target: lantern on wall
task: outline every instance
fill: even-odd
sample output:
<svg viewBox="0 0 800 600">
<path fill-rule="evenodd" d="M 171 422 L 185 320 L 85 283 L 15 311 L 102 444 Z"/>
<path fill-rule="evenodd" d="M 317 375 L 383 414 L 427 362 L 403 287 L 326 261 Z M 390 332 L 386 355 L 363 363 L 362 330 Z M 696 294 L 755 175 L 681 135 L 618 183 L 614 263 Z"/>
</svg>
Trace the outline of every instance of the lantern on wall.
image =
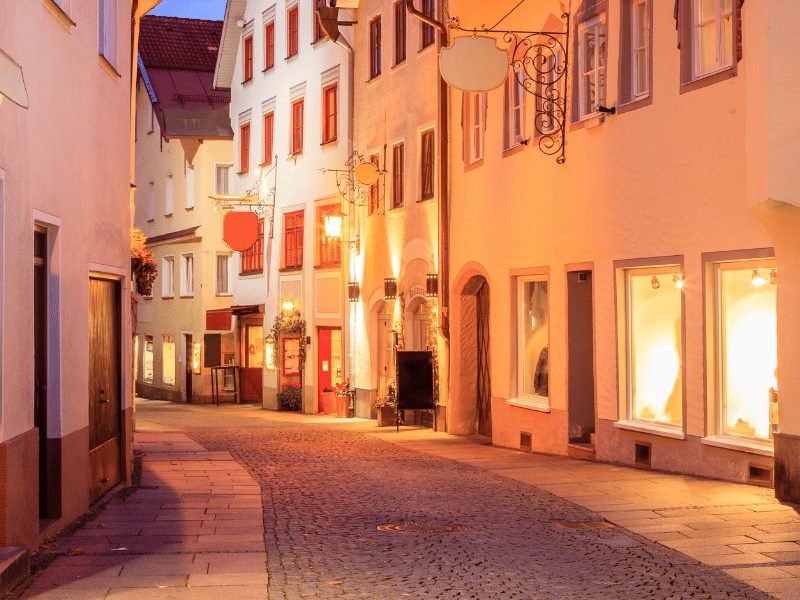
<svg viewBox="0 0 800 600">
<path fill-rule="evenodd" d="M 397 280 L 394 278 L 387 278 L 384 280 L 384 284 L 385 300 L 392 300 L 397 298 Z"/>
<path fill-rule="evenodd" d="M 358 302 L 360 298 L 360 286 L 359 282 L 348 282 L 348 302 Z"/>
<path fill-rule="evenodd" d="M 438 273 L 430 273 L 426 275 L 426 292 L 425 294 L 427 298 L 436 298 L 438 295 Z"/>
</svg>

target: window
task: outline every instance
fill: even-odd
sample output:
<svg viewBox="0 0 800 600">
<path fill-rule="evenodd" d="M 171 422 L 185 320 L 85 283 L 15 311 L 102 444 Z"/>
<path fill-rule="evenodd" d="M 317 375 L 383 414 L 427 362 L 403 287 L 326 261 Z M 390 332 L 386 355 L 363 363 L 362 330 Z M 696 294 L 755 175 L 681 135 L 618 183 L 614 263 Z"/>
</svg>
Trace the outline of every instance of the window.
<svg viewBox="0 0 800 600">
<path fill-rule="evenodd" d="M 517 332 L 518 336 L 517 365 L 517 394 L 520 399 L 525 399 L 543 408 L 549 408 L 549 321 L 548 280 L 545 276 L 519 278 L 517 284 Z"/>
<path fill-rule="evenodd" d="M 579 29 L 578 100 L 579 104 L 578 117 L 580 119 L 597 114 L 597 107 L 605 102 L 606 93 L 606 29 L 605 16 L 604 14 L 580 24 Z"/>
<path fill-rule="evenodd" d="M 173 175 L 169 174 L 166 178 L 165 187 L 165 205 L 164 212 L 165 216 L 173 215 L 174 180 Z"/>
<path fill-rule="evenodd" d="M 146 383 L 153 383 L 154 375 L 153 371 L 154 369 L 154 343 L 153 336 L 149 335 L 145 335 L 144 338 L 143 365 L 143 381 Z"/>
<path fill-rule="evenodd" d="M 337 127 L 338 105 L 337 92 L 338 86 L 334 84 L 323 89 L 323 128 L 322 143 L 334 142 L 337 138 Z"/>
<path fill-rule="evenodd" d="M 99 38 L 99 54 L 104 58 L 114 67 L 116 67 L 117 61 L 117 0 L 98 0 L 99 16 L 99 24 L 98 28 Z"/>
<path fill-rule="evenodd" d="M 434 139 L 434 131 L 431 130 L 423 133 L 421 137 L 421 166 L 420 170 L 421 180 L 421 200 L 426 200 L 434 197 L 434 162 L 435 158 Z"/>
<path fill-rule="evenodd" d="M 404 0 L 400 0 L 394 4 L 395 20 L 395 42 L 394 49 L 395 53 L 394 60 L 395 65 L 402 63 L 406 60 L 406 25 L 407 13 Z"/>
<path fill-rule="evenodd" d="M 188 297 L 192 297 L 194 294 L 194 267 L 193 254 L 185 254 L 181 256 L 181 275 L 180 280 L 181 296 Z"/>
<path fill-rule="evenodd" d="M 229 174 L 232 165 L 221 164 L 215 166 L 215 193 L 219 195 L 229 194 Z"/>
<path fill-rule="evenodd" d="M 504 148 L 509 149 L 521 144 L 524 138 L 525 128 L 525 116 L 526 92 L 524 84 L 525 74 L 523 73 L 518 76 L 512 68 L 505 84 L 504 105 Z"/>
<path fill-rule="evenodd" d="M 341 215 L 340 208 L 338 205 L 329 205 L 318 208 L 317 217 L 317 235 L 319 246 L 319 266 L 323 267 L 332 266 L 338 266 L 341 262 L 341 244 L 340 240 L 329 238 L 325 235 L 324 221 L 326 216 L 333 215 Z"/>
<path fill-rule="evenodd" d="M 284 268 L 289 269 L 302 268 L 303 260 L 304 210 L 284 214 Z"/>
<path fill-rule="evenodd" d="M 249 172 L 250 156 L 250 123 L 246 123 L 240 126 L 240 169 L 239 174 L 245 174 Z"/>
<path fill-rule="evenodd" d="M 176 381 L 175 376 L 176 368 L 175 361 L 176 357 L 174 337 L 171 335 L 166 334 L 162 336 L 162 382 L 166 385 L 175 385 Z"/>
<path fill-rule="evenodd" d="M 426 48 L 435 42 L 435 31 L 434 27 L 423 22 L 421 25 L 421 48 Z M 423 0 L 422 11 L 426 16 L 435 19 L 435 0 Z"/>
<path fill-rule="evenodd" d="M 253 79 L 253 36 L 251 34 L 243 39 L 243 84 Z"/>
<path fill-rule="evenodd" d="M 321 26 L 320 21 L 317 15 L 317 11 L 312 9 L 313 26 L 314 36 L 313 43 L 316 43 L 325 38 L 325 34 Z"/>
<path fill-rule="evenodd" d="M 152 104 L 149 104 L 149 109 L 147 112 L 147 133 L 153 133 L 154 129 L 154 110 Z"/>
<path fill-rule="evenodd" d="M 271 164 L 273 159 L 274 149 L 274 112 L 269 112 L 264 115 L 264 131 L 263 164 Z"/>
<path fill-rule="evenodd" d="M 380 191 L 379 184 L 380 178 L 378 181 L 369 187 L 368 193 L 369 197 L 368 204 L 368 214 L 374 214 L 380 211 Z M 378 155 L 370 155 L 370 162 L 378 167 L 379 164 L 379 159 Z"/>
<path fill-rule="evenodd" d="M 161 272 L 162 282 L 162 297 L 166 298 L 170 298 L 174 296 L 174 258 L 170 256 L 162 258 Z"/>
<path fill-rule="evenodd" d="M 734 0 L 692 0 L 692 37 L 693 75 L 697 78 L 731 67 L 733 63 L 733 55 L 734 47 L 733 40 Z"/>
<path fill-rule="evenodd" d="M 264 219 L 259 219 L 258 224 L 258 235 L 256 240 L 251 248 L 241 252 L 241 275 L 263 273 L 263 259 L 264 223 Z"/>
<path fill-rule="evenodd" d="M 194 166 L 187 166 L 186 171 L 186 189 L 185 208 L 188 210 L 194 208 L 195 196 L 195 187 Z"/>
<path fill-rule="evenodd" d="M 274 67 L 275 59 L 275 25 L 274 21 L 271 21 L 265 25 L 265 65 L 264 70 L 268 70 Z"/>
<path fill-rule="evenodd" d="M 150 181 L 147 186 L 146 209 L 146 217 L 147 221 L 154 221 L 155 217 L 155 195 L 154 182 Z"/>
<path fill-rule="evenodd" d="M 392 166 L 392 208 L 398 208 L 403 206 L 404 202 L 404 159 L 405 155 L 403 142 L 393 146 L 392 155 L 393 155 Z"/>
<path fill-rule="evenodd" d="M 303 149 L 304 127 L 303 129 L 304 111 L 304 101 L 302 98 L 292 103 L 292 123 L 291 142 L 292 154 L 298 154 L 302 153 Z"/>
<path fill-rule="evenodd" d="M 381 18 L 376 16 L 370 23 L 370 80 L 381 74 L 382 50 L 381 27 Z"/>
<path fill-rule="evenodd" d="M 483 158 L 484 146 L 486 99 L 486 93 L 464 93 L 463 106 L 464 113 L 463 117 L 463 121 L 465 125 L 464 136 L 464 158 L 466 164 L 471 164 L 477 162 Z"/>
<path fill-rule="evenodd" d="M 298 33 L 298 6 L 296 5 L 288 9 L 287 14 L 287 58 L 295 56 L 298 52 L 299 46 Z"/>
<path fill-rule="evenodd" d="M 775 260 L 759 260 L 717 263 L 714 266 L 715 301 L 714 305 L 716 380 L 716 399 L 718 415 L 718 432 L 724 435 L 763 440 L 771 439 L 777 430 L 777 320 L 776 309 L 777 273 Z"/>
<path fill-rule="evenodd" d="M 625 370 L 619 378 L 624 395 L 625 412 L 630 420 L 645 422 L 660 426 L 678 428 L 682 426 L 683 381 L 682 370 L 682 276 L 679 265 L 657 267 L 623 269 L 624 302 L 620 304 L 621 316 L 619 321 L 624 330 L 620 332 L 621 349 L 625 352 L 619 363 Z"/>
<path fill-rule="evenodd" d="M 621 67 L 619 75 L 620 91 L 620 102 L 624 104 L 644 99 L 650 95 L 652 61 L 651 57 L 652 39 L 651 29 L 652 17 L 652 7 L 651 0 L 624 0 L 622 4 L 621 21 Z"/>
<path fill-rule="evenodd" d="M 217 295 L 229 295 L 229 256 L 225 254 L 218 254 L 216 257 L 216 286 L 215 290 Z"/>
</svg>

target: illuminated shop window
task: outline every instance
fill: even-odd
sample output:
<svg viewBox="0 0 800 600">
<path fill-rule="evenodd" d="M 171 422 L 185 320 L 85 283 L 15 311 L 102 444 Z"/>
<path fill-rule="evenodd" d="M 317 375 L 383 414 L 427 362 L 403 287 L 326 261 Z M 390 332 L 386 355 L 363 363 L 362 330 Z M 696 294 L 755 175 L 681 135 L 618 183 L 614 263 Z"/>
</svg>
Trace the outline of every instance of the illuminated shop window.
<svg viewBox="0 0 800 600">
<path fill-rule="evenodd" d="M 175 348 L 174 337 L 171 335 L 163 335 L 162 354 L 162 382 L 167 385 L 175 385 Z"/>
<path fill-rule="evenodd" d="M 719 427 L 721 434 L 765 440 L 770 439 L 777 428 L 777 326 L 776 307 L 777 273 L 774 261 L 720 263 L 716 265 L 716 317 L 717 400 L 720 412 Z"/>
<path fill-rule="evenodd" d="M 153 383 L 153 368 L 154 364 L 153 349 L 153 336 L 147 335 L 145 337 L 143 357 L 143 381 L 147 383 Z"/>
<path fill-rule="evenodd" d="M 523 399 L 530 400 L 544 407 L 549 407 L 549 325 L 548 302 L 548 281 L 543 277 L 520 279 L 518 283 L 518 395 Z"/>
<path fill-rule="evenodd" d="M 625 289 L 627 377 L 627 402 L 629 419 L 662 425 L 679 427 L 683 424 L 682 405 L 682 292 L 683 280 L 678 266 L 625 270 Z"/>
</svg>

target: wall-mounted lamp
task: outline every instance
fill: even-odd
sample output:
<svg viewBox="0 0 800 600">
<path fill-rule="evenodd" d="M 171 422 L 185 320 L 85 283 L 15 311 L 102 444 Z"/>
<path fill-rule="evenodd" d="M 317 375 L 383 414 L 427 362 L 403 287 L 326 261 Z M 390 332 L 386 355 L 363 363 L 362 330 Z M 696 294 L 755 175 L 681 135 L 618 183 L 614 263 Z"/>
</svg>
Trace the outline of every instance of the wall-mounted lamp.
<svg viewBox="0 0 800 600">
<path fill-rule="evenodd" d="M 201 374 L 201 352 L 202 346 L 200 342 L 194 342 L 192 346 L 192 368 L 194 374 Z"/>
<path fill-rule="evenodd" d="M 360 298 L 360 286 L 359 282 L 348 282 L 348 302 L 358 302 Z"/>
<path fill-rule="evenodd" d="M 651 287 L 656 290 L 660 288 L 660 284 L 659 280 L 657 276 L 653 275 L 651 279 Z"/>
<path fill-rule="evenodd" d="M 284 299 L 282 302 L 282 311 L 285 317 L 291 316 L 294 312 L 294 304 L 293 300 L 289 299 Z"/>
<path fill-rule="evenodd" d="M 673 282 L 675 286 L 679 289 L 682 289 L 684 286 L 684 280 L 682 275 L 680 274 L 674 274 L 673 277 Z"/>
<path fill-rule="evenodd" d="M 276 344 L 274 338 L 270 336 L 265 339 L 265 360 L 264 362 L 267 369 L 272 370 L 276 369 L 275 360 L 276 353 L 275 350 Z"/>
<path fill-rule="evenodd" d="M 325 236 L 328 238 L 337 239 L 341 239 L 341 235 L 343 219 L 343 215 L 326 215 L 324 218 L 324 224 Z"/>
<path fill-rule="evenodd" d="M 753 286 L 757 288 L 761 287 L 768 283 L 768 279 L 764 278 L 760 273 L 758 269 L 754 269 L 752 273 L 751 280 Z"/>
<path fill-rule="evenodd" d="M 438 273 L 427 273 L 426 276 L 426 290 L 425 295 L 429 298 L 436 298 L 438 295 Z"/>
<path fill-rule="evenodd" d="M 769 282 L 772 286 L 777 284 L 777 270 L 773 268 L 770 272 L 769 277 Z"/>
<path fill-rule="evenodd" d="M 397 298 L 397 280 L 394 278 L 386 278 L 384 280 L 384 284 L 385 300 L 392 300 Z"/>
</svg>

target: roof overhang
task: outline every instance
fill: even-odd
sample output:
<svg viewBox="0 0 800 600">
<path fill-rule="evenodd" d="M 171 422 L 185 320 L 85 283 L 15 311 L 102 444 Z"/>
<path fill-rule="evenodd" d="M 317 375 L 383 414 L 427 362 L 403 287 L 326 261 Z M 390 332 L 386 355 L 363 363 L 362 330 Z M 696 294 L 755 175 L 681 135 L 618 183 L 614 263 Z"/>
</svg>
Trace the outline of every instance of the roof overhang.
<svg viewBox="0 0 800 600">
<path fill-rule="evenodd" d="M 223 28 L 213 82 L 214 89 L 231 90 L 232 83 L 241 33 L 239 23 L 244 19 L 246 0 L 227 0 Z"/>
</svg>

